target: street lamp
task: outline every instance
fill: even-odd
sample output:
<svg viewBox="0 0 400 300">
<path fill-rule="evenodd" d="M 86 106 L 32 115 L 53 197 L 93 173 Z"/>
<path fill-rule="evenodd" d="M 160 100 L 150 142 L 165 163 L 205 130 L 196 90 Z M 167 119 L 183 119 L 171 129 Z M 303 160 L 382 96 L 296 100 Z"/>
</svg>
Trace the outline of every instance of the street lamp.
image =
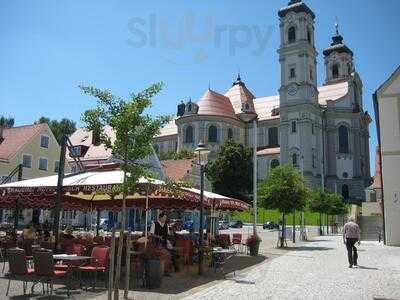
<svg viewBox="0 0 400 300">
<path fill-rule="evenodd" d="M 200 215 L 199 238 L 199 242 L 198 263 L 199 263 L 198 268 L 198 273 L 200 276 L 203 272 L 203 210 L 204 188 L 204 182 L 205 166 L 209 150 L 204 143 L 200 142 L 195 150 L 195 153 L 198 153 L 198 164 L 200 167 Z"/>
</svg>

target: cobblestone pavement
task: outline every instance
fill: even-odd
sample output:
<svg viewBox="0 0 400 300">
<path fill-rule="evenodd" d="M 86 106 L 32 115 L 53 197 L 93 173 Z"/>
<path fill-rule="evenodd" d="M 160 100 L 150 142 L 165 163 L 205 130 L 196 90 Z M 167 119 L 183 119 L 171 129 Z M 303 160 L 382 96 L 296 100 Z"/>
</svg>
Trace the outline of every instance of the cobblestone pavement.
<svg viewBox="0 0 400 300">
<path fill-rule="evenodd" d="M 360 269 L 348 268 L 346 253 L 341 237 L 337 236 L 317 237 L 312 241 L 304 244 L 271 261 L 267 260 L 251 270 L 244 278 L 249 282 L 254 280 L 255 284 L 243 283 L 238 283 L 232 280 L 226 280 L 212 287 L 198 292 L 184 299 L 227 299 L 231 300 L 236 299 L 400 299 L 400 248 L 383 246 L 375 242 L 362 242 L 359 248 L 359 261 Z"/>
</svg>

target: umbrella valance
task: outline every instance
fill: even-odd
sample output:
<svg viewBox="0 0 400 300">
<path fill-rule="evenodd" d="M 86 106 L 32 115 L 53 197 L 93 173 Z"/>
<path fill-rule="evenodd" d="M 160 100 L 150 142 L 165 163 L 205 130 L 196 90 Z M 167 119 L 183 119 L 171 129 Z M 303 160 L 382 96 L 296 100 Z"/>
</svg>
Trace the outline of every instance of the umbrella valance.
<svg viewBox="0 0 400 300">
<path fill-rule="evenodd" d="M 107 171 L 89 172 L 66 177 L 63 182 L 63 190 L 62 205 L 64 210 L 86 210 L 90 209 L 113 210 L 120 210 L 122 206 L 122 195 L 111 195 L 111 193 L 116 186 L 120 186 L 123 182 L 123 171 L 119 170 Z M 140 178 L 135 193 L 127 195 L 127 207 L 145 207 L 145 201 L 147 196 L 149 200 L 149 208 L 174 209 L 192 209 L 197 208 L 200 202 L 200 190 L 191 188 L 181 188 L 177 191 L 170 191 L 164 181 L 150 178 Z M 52 209 L 54 206 L 57 187 L 57 175 L 50 176 L 0 185 L 0 208 L 13 208 L 17 200 L 19 208 L 35 208 Z M 240 200 L 205 191 L 204 194 L 204 202 L 205 207 L 223 210 L 247 210 L 250 205 Z"/>
</svg>

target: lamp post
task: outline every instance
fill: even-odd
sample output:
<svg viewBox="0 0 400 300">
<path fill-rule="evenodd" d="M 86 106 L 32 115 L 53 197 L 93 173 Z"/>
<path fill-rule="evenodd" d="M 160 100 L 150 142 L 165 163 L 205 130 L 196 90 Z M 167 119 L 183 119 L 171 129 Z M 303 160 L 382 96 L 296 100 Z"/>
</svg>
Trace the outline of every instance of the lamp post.
<svg viewBox="0 0 400 300">
<path fill-rule="evenodd" d="M 203 211 L 204 189 L 204 182 L 205 168 L 205 164 L 206 160 L 201 158 L 207 156 L 209 152 L 209 149 L 201 142 L 200 142 L 195 150 L 196 153 L 198 153 L 198 164 L 200 167 L 200 216 L 199 237 L 199 241 L 198 264 L 198 273 L 200 276 L 203 272 Z"/>
</svg>

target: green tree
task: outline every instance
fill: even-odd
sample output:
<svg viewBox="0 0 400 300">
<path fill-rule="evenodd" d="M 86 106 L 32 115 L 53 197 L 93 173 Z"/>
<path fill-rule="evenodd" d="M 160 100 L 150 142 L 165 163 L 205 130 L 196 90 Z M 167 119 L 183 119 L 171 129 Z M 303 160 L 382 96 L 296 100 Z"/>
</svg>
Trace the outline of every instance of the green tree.
<svg viewBox="0 0 400 300">
<path fill-rule="evenodd" d="M 263 207 L 269 209 L 269 208 L 278 209 L 282 214 L 282 223 L 283 229 L 280 241 L 280 247 L 284 246 L 286 224 L 285 215 L 296 210 L 302 210 L 305 206 L 307 202 L 309 191 L 302 177 L 294 167 L 290 165 L 282 165 L 273 169 L 265 180 L 259 185 L 258 192 L 258 196 Z"/>
<path fill-rule="evenodd" d="M 229 140 L 222 145 L 215 158 L 215 159 L 208 163 L 206 167 L 206 174 L 208 179 L 212 183 L 213 189 L 215 192 L 226 196 L 238 198 L 247 198 L 247 194 L 251 193 L 252 189 L 252 171 L 253 167 L 252 156 L 252 150 L 244 145 L 235 142 L 231 140 Z"/>
<path fill-rule="evenodd" d="M 322 234 L 322 215 L 328 212 L 330 205 L 329 194 L 326 192 L 322 190 L 317 190 L 312 193 L 308 203 L 309 209 L 313 212 L 319 213 L 319 230 L 321 236 Z"/>
<path fill-rule="evenodd" d="M 168 117 L 161 117 L 153 118 L 144 112 L 151 104 L 151 98 L 161 90 L 162 83 L 157 83 L 138 93 L 132 93 L 129 99 L 125 100 L 119 97 L 113 95 L 107 90 L 102 90 L 92 87 L 84 86 L 80 86 L 81 90 L 85 93 L 97 98 L 97 107 L 93 109 L 85 111 L 82 118 L 88 129 L 99 132 L 99 139 L 107 148 L 112 150 L 113 155 L 123 161 L 121 168 L 124 174 L 124 179 L 119 192 L 123 194 L 122 201 L 122 207 L 123 211 L 120 232 L 122 238 L 125 229 L 126 217 L 126 198 L 127 194 L 135 191 L 139 178 L 148 175 L 148 166 L 136 162 L 146 158 L 153 153 L 152 144 L 154 136 L 158 134 L 160 129 L 169 119 Z M 114 299 L 118 299 L 123 241 L 120 237 L 118 248 L 116 273 L 114 284 Z M 101 130 L 106 124 L 110 125 L 113 129 L 115 133 L 115 139 L 112 143 L 109 136 L 105 135 Z"/>
<path fill-rule="evenodd" d="M 35 122 L 35 124 L 46 123 L 48 124 L 52 132 L 59 143 L 60 143 L 61 139 L 63 135 L 69 136 L 76 131 L 76 123 L 70 119 L 64 118 L 59 121 L 57 120 L 52 120 L 49 118 L 41 116 L 39 120 Z"/>
<path fill-rule="evenodd" d="M 195 157 L 194 151 L 184 148 L 179 151 L 171 151 L 158 153 L 158 156 L 160 160 L 176 160 L 187 159 L 191 159 Z"/>
<path fill-rule="evenodd" d="M 13 127 L 15 122 L 14 118 L 10 117 L 8 117 L 0 116 L 0 127 L 9 128 Z"/>
</svg>

